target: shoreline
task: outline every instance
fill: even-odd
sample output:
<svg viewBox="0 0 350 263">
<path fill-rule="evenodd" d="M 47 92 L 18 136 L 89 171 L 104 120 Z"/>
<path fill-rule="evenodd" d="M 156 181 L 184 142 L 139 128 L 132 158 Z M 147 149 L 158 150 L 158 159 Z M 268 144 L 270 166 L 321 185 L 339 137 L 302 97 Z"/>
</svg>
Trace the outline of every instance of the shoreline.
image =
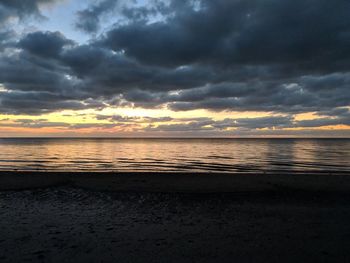
<svg viewBox="0 0 350 263">
<path fill-rule="evenodd" d="M 348 172 L 320 172 L 316 173 L 312 172 L 275 173 L 248 174 L 234 173 L 219 173 L 215 172 L 205 173 L 177 172 L 62 172 L 30 171 L 0 171 L 0 191 L 6 191 L 27 190 L 60 186 L 70 186 L 89 190 L 117 192 L 184 193 L 224 193 L 255 192 L 345 192 L 350 191 L 350 177 Z"/>
</svg>

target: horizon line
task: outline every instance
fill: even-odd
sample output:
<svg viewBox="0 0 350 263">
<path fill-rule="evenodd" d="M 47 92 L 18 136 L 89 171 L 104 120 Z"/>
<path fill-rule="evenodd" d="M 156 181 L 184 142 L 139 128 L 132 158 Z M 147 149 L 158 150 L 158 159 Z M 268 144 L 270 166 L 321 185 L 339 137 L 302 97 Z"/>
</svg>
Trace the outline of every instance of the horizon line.
<svg viewBox="0 0 350 263">
<path fill-rule="evenodd" d="M 311 136 L 309 137 L 305 136 L 301 137 L 293 136 L 278 136 L 268 137 L 270 136 L 262 137 L 251 137 L 247 136 L 237 137 L 185 137 L 175 137 L 171 136 L 163 137 L 129 137 L 125 136 L 117 137 L 113 137 L 91 136 L 23 136 L 3 137 L 0 136 L 0 139 L 350 139 L 350 137 L 341 137 L 333 136 L 335 137 L 327 136 Z"/>
</svg>

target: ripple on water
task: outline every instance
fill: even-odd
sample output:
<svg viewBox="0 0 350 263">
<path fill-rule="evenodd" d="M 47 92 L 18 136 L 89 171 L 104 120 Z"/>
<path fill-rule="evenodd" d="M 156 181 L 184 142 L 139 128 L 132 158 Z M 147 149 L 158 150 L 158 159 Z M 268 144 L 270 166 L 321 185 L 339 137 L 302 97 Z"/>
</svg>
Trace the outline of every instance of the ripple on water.
<svg viewBox="0 0 350 263">
<path fill-rule="evenodd" d="M 157 171 L 202 171 L 239 172 L 274 171 L 335 171 L 350 172 L 350 139 L 323 140 L 319 139 L 296 139 L 290 140 L 278 139 L 274 140 L 268 139 L 209 139 L 180 140 L 164 139 L 160 140 L 150 139 L 135 140 L 131 139 L 106 140 L 102 139 L 61 139 L 57 140 L 53 139 L 0 139 L 0 170 L 90 170 Z"/>
</svg>

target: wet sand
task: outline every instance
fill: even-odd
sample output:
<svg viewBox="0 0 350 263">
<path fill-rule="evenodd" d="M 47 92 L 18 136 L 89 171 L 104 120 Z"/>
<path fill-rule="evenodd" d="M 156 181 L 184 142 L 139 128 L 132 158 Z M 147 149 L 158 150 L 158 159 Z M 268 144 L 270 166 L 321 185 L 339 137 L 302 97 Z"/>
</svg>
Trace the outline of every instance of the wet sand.
<svg viewBox="0 0 350 263">
<path fill-rule="evenodd" d="M 78 173 L 0 172 L 0 262 L 350 262 L 350 178 L 345 174 L 241 175 L 224 174 L 136 173 L 115 174 L 111 173 Z"/>
<path fill-rule="evenodd" d="M 303 191 L 310 192 L 314 191 L 331 192 L 346 192 L 350 190 L 350 177 L 348 173 L 332 173 L 326 172 L 314 174 L 315 173 L 269 174 L 264 173 L 258 174 L 207 173 L 169 172 L 59 172 L 44 172 L 0 171 L 0 190 L 19 190 L 32 189 L 65 185 L 75 187 L 99 191 L 126 192 L 190 193 L 226 193 L 249 192 L 270 192 Z"/>
</svg>

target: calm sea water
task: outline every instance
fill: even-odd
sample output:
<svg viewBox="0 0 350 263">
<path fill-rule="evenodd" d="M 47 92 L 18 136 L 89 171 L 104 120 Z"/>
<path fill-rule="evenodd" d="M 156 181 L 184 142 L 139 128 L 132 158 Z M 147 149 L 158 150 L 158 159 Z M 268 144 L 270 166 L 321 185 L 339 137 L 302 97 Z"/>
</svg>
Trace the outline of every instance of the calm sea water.
<svg viewBox="0 0 350 263">
<path fill-rule="evenodd" d="M 184 171 L 245 172 L 277 171 L 327 171 L 350 172 L 350 139 L 0 139 L 0 170 L 54 170 L 75 171 L 79 170 L 104 171 Z"/>
</svg>

